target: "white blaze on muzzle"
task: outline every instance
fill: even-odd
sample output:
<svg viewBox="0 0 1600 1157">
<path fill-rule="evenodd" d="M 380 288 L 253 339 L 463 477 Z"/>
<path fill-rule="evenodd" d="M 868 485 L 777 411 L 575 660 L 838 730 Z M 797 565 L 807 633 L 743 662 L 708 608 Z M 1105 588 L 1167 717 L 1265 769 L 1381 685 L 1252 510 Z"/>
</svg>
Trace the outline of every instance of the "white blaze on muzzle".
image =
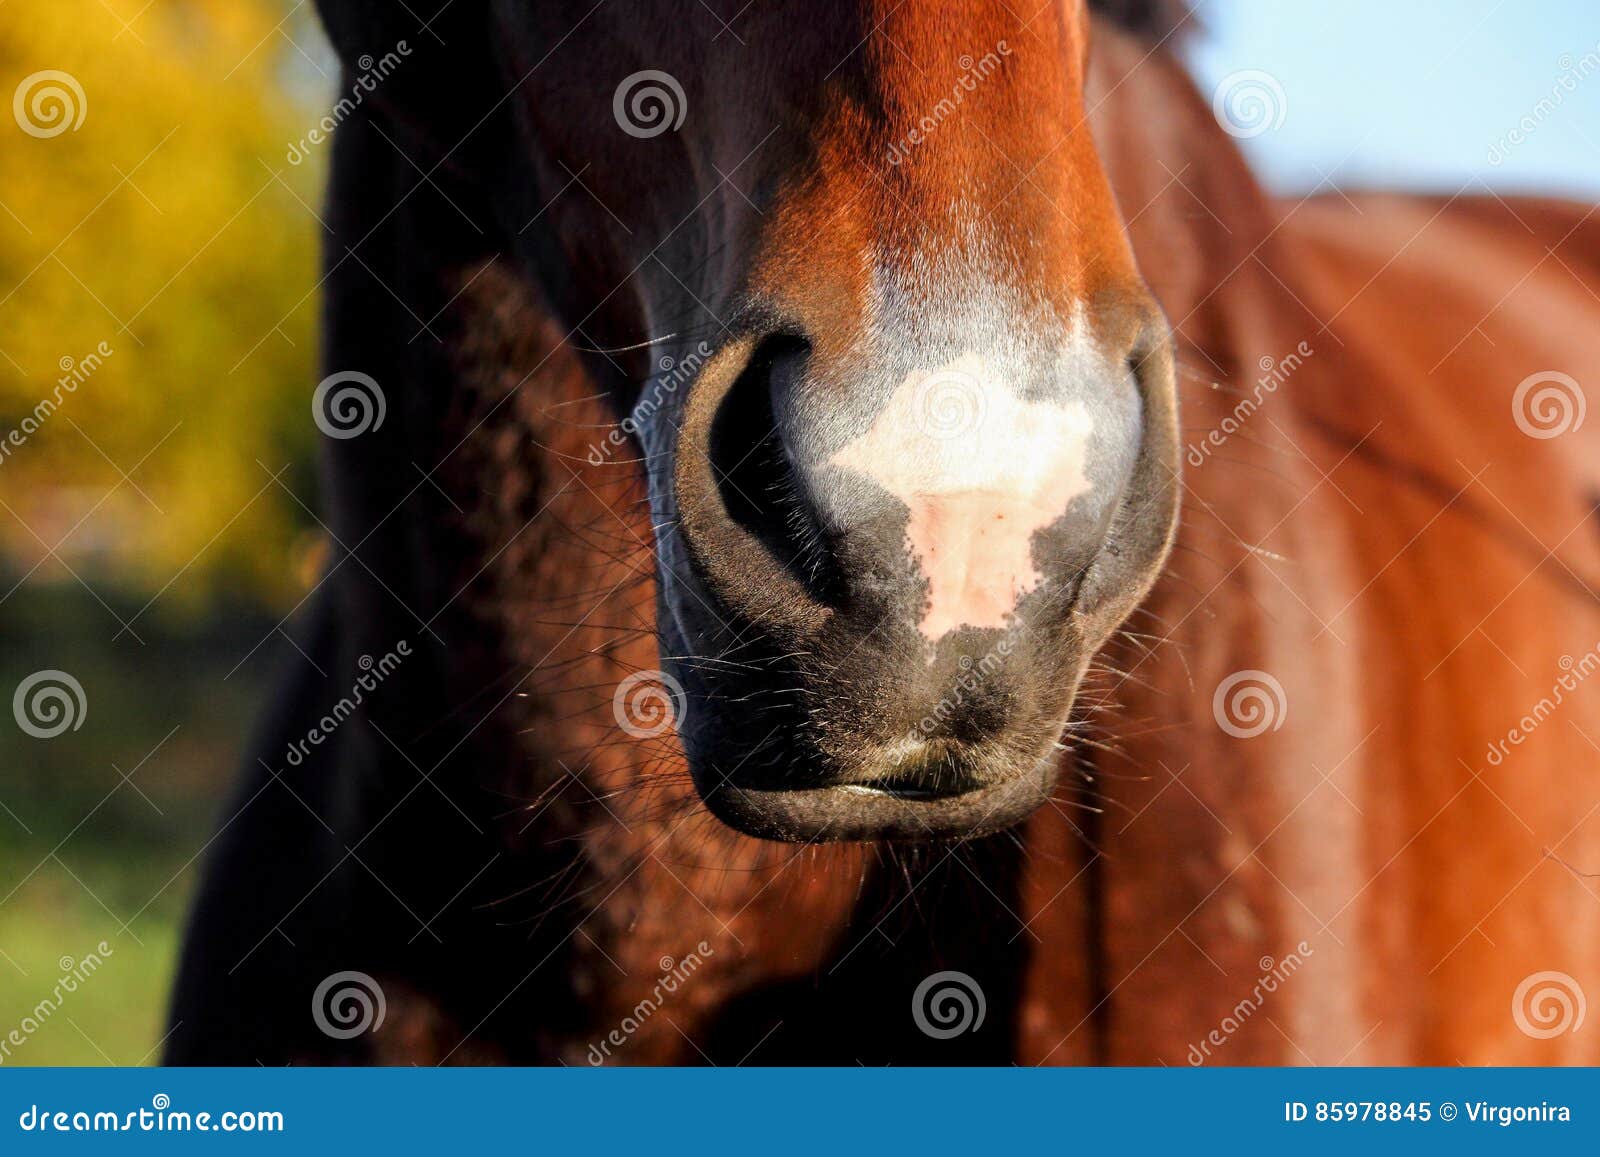
<svg viewBox="0 0 1600 1157">
<path fill-rule="evenodd" d="M 1043 580 L 1032 558 L 1032 535 L 1061 518 L 1074 499 L 1093 490 L 1086 472 L 1088 445 L 1095 423 L 1081 401 L 1032 401 L 1019 396 L 987 360 L 969 352 L 936 370 L 907 374 L 867 431 L 838 450 L 829 461 L 835 466 L 865 475 L 906 505 L 908 549 L 930 586 L 918 629 L 930 642 L 963 625 L 980 628 L 1002 628 L 1020 599 Z"/>
</svg>

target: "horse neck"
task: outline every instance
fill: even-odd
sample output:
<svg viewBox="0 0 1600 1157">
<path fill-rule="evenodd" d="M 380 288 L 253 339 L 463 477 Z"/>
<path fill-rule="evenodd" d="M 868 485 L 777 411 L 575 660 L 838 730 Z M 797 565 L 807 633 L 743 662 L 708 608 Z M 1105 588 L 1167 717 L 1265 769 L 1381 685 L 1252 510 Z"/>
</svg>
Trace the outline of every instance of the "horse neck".
<svg viewBox="0 0 1600 1157">
<path fill-rule="evenodd" d="M 1141 272 L 1166 311 L 1181 344 L 1226 353 L 1229 342 L 1241 338 L 1235 319 L 1248 313 L 1240 299 L 1264 294 L 1270 282 L 1253 258 L 1274 252 L 1276 211 L 1232 139 L 1220 124 L 1185 69 L 1169 54 L 1102 22 L 1095 30 L 1087 92 L 1090 127 L 1126 222 Z"/>
</svg>

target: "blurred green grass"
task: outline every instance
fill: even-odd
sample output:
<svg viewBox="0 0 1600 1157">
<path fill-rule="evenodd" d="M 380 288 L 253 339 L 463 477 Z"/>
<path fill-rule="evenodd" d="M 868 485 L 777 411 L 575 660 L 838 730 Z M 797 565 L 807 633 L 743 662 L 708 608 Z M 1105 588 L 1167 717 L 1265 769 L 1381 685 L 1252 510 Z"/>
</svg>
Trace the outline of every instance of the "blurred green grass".
<svg viewBox="0 0 1600 1157">
<path fill-rule="evenodd" d="M 113 951 L 100 969 L 20 1046 L 12 1049 L 7 1065 L 120 1065 L 157 1062 L 159 1041 L 165 1031 L 164 990 L 169 983 L 179 937 L 179 923 L 170 905 L 139 924 L 140 943 L 126 935 L 107 941 Z M 7 957 L 0 964 L 8 976 L 0 997 L 0 1024 L 6 1032 L 21 1026 L 61 978 L 62 945 L 72 945 L 78 953 L 94 952 L 107 927 L 115 925 L 86 894 L 74 894 L 69 877 L 47 877 L 0 909 L 0 939 Z"/>
<path fill-rule="evenodd" d="M 147 614 L 134 624 L 143 644 L 127 634 L 110 641 L 138 606 L 109 592 L 97 591 L 111 611 L 78 584 L 31 582 L 12 593 L 0 624 L 0 688 L 12 689 L 31 672 L 49 667 L 68 671 L 82 683 L 87 708 L 81 728 L 50 739 L 30 738 L 7 715 L 0 731 L 0 986 L 0 1040 L 19 1026 L 57 985 L 63 957 L 79 962 L 103 940 L 112 950 L 101 967 L 20 1047 L 13 1042 L 4 1064 L 22 1065 L 155 1063 L 186 907 L 250 726 L 283 643 L 266 640 L 277 622 L 261 607 L 239 606 L 211 616 Z"/>
</svg>

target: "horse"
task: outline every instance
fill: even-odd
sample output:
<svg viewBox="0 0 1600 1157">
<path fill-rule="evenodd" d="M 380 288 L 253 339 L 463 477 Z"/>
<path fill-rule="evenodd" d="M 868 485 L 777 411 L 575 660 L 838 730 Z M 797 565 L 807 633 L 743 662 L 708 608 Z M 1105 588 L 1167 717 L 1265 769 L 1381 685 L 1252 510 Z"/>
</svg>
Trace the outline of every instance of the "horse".
<svg viewBox="0 0 1600 1157">
<path fill-rule="evenodd" d="M 1161 3 L 935 0 L 684 0 L 406 5 L 320 0 L 344 73 L 325 210 L 323 381 L 315 392 L 330 561 L 290 624 L 296 644 L 207 856 L 175 986 L 165 1058 L 171 1063 L 580 1064 L 1514 1064 L 1600 1062 L 1600 1035 L 1582 1029 L 1586 993 L 1600 992 L 1600 687 L 1599 456 L 1581 379 L 1600 363 L 1600 224 L 1591 205 L 1494 194 L 1269 196 L 1241 157 L 1239 111 L 1199 90 L 1172 53 L 1194 18 Z"/>
</svg>

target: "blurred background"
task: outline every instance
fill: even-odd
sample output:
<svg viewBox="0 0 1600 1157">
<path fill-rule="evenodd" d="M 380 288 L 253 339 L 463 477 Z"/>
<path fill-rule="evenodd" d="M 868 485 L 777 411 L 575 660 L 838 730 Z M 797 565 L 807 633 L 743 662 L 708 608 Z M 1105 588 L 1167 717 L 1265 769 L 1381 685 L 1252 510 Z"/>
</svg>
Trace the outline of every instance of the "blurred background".
<svg viewBox="0 0 1600 1157">
<path fill-rule="evenodd" d="M 308 0 L 0 0 L 0 127 L 0 695 L 14 709 L 0 712 L 0 1064 L 134 1064 L 156 1060 L 182 917 L 241 748 L 277 665 L 295 658 L 282 626 L 314 579 L 321 557 L 309 403 L 316 361 L 318 205 L 328 146 L 295 147 L 329 108 L 338 76 Z M 1241 72 L 1266 73 L 1281 111 L 1242 141 L 1272 188 L 1285 196 L 1361 186 L 1544 192 L 1600 199 L 1600 13 L 1591 0 L 1281 3 L 1276 0 L 1208 0 L 1183 51 L 1207 97 Z M 39 1004 L 91 954 L 103 957 L 94 978 L 40 1018 Z M 53 688 L 61 715 L 21 715 L 12 697 Z"/>
</svg>

